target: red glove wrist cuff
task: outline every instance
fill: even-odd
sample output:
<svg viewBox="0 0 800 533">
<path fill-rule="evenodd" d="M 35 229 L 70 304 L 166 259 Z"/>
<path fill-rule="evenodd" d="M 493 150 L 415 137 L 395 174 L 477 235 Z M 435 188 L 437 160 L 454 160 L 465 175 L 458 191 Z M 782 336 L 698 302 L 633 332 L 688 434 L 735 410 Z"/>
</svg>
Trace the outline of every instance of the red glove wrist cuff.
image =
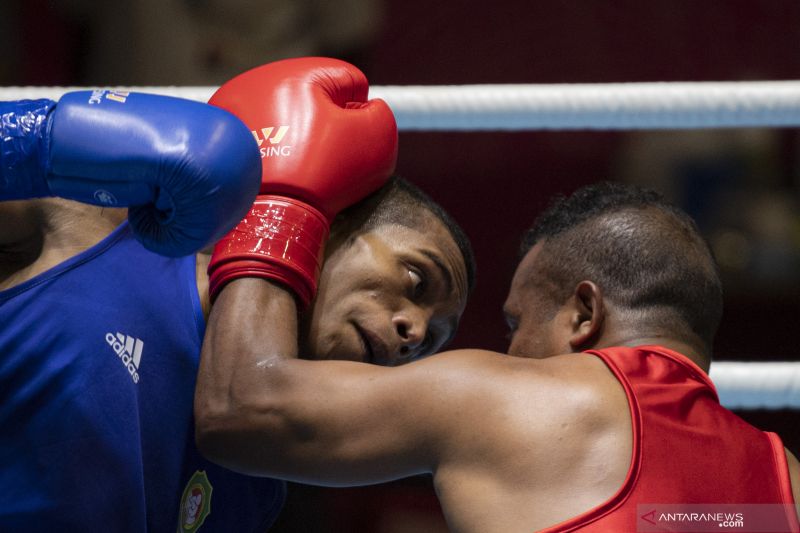
<svg viewBox="0 0 800 533">
<path fill-rule="evenodd" d="M 305 203 L 288 197 L 265 195 L 257 198 L 249 212 L 239 224 L 216 244 L 208 269 L 209 277 L 209 290 L 212 301 L 227 282 L 242 277 L 256 277 L 278 281 L 294 291 L 304 310 L 315 296 L 323 258 L 323 250 L 329 234 L 329 222 L 321 212 Z"/>
</svg>

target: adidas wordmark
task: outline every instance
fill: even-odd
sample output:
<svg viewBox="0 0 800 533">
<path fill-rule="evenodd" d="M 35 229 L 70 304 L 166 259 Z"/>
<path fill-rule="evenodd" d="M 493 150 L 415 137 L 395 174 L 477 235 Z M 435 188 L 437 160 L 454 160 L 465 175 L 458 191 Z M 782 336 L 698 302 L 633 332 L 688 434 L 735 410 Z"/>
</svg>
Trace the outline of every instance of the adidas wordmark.
<svg viewBox="0 0 800 533">
<path fill-rule="evenodd" d="M 138 383 L 139 379 L 138 370 L 140 364 L 143 347 L 143 341 L 139 339 L 119 333 L 113 334 L 109 332 L 105 337 L 106 342 L 110 345 L 127 369 L 132 378 L 134 383 Z"/>
</svg>

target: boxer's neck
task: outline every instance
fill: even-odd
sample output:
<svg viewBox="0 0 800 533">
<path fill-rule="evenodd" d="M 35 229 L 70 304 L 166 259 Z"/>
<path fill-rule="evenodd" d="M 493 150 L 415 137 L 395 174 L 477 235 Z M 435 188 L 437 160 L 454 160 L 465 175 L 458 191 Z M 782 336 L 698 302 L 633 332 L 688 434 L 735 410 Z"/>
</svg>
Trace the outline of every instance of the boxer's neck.
<svg viewBox="0 0 800 533">
<path fill-rule="evenodd" d="M 0 273 L 0 290 L 7 289 L 28 280 L 95 245 L 113 231 L 125 218 L 127 209 L 107 209 L 59 199 L 28 200 L 24 205 L 24 216 L 17 217 L 19 240 L 6 243 L 2 246 L 3 269 Z"/>
</svg>

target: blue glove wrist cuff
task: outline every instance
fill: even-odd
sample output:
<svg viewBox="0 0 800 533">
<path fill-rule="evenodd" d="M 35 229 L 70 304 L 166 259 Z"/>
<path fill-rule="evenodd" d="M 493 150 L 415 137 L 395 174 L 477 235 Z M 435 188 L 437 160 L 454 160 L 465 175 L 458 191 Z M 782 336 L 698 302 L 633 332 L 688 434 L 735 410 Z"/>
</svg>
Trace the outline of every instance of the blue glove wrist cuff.
<svg viewBox="0 0 800 533">
<path fill-rule="evenodd" d="M 48 114 L 55 105 L 54 101 L 46 99 L 0 102 L 0 200 L 7 200 L 40 197 L 51 195 L 46 179 L 47 151 L 45 144 Z"/>
</svg>

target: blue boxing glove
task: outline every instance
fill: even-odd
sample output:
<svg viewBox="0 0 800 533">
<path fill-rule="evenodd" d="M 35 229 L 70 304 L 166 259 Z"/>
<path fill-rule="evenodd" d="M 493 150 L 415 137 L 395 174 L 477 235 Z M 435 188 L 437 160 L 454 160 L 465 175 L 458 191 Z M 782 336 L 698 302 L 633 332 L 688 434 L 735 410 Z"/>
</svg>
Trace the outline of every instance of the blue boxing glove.
<svg viewBox="0 0 800 533">
<path fill-rule="evenodd" d="M 224 110 L 203 103 L 159 95 L 96 90 L 66 93 L 57 103 L 50 100 L 26 100 L 0 103 L 0 200 L 57 196 L 95 205 L 114 207 L 129 207 L 129 220 L 135 234 L 145 247 L 162 255 L 177 256 L 190 254 L 217 240 L 241 220 L 253 202 L 261 184 L 261 161 L 257 143 L 249 130 L 238 118 Z"/>
</svg>

